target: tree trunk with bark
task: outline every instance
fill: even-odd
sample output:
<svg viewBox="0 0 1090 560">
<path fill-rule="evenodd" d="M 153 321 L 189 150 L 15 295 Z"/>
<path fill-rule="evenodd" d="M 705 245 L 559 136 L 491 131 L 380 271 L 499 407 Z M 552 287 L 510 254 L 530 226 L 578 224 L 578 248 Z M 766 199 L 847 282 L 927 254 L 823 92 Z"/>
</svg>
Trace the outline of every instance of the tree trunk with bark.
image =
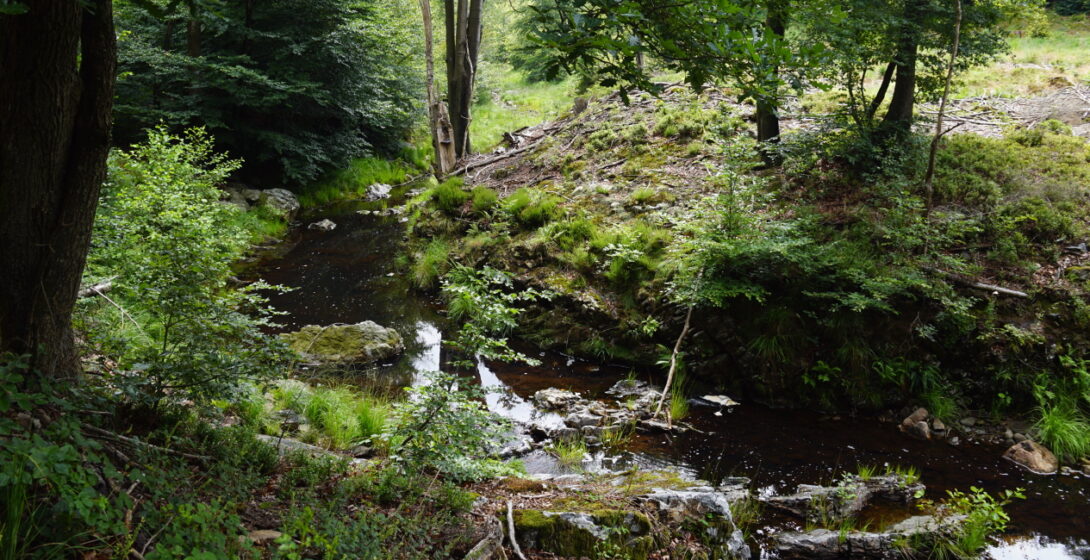
<svg viewBox="0 0 1090 560">
<path fill-rule="evenodd" d="M 757 100 L 756 105 L 757 137 L 759 142 L 767 146 L 779 142 L 781 132 L 779 115 L 777 109 L 778 91 L 774 90 L 769 92 L 767 98 Z M 766 31 L 780 38 L 784 37 L 787 23 L 787 4 L 781 0 L 776 0 L 768 3 L 766 18 Z M 762 149 L 762 157 L 766 165 L 777 165 L 781 160 L 773 149 Z M 774 73 L 779 73 L 779 67 L 773 69 Z"/>
<path fill-rule="evenodd" d="M 420 4 L 425 36 L 426 87 L 430 129 L 435 156 L 435 171 L 440 175 L 448 174 L 453 170 L 457 158 L 455 154 L 454 137 L 446 105 L 440 101 L 434 84 L 433 27 L 430 6 L 430 0 L 419 0 Z"/>
<path fill-rule="evenodd" d="M 920 29 L 918 21 L 927 0 L 910 0 L 906 3 L 903 19 L 904 23 L 897 46 L 897 53 L 894 61 L 896 65 L 894 89 L 889 108 L 884 118 L 884 124 L 894 129 L 906 131 L 910 129 L 914 116 L 917 65 Z"/>
<path fill-rule="evenodd" d="M 455 153 L 458 158 L 464 157 L 470 153 L 472 148 L 469 133 L 473 97 L 481 36 L 481 28 L 483 0 L 444 0 L 446 31 L 448 100 L 449 113 L 454 139 Z"/>
<path fill-rule="evenodd" d="M 25 14 L 0 16 L 0 141 L 0 266 L 7 276 L 0 284 L 0 350 L 31 355 L 31 366 L 43 375 L 61 379 L 79 374 L 71 318 L 90 241 L 90 236 L 109 149 L 116 61 L 116 49 L 111 0 L 23 0 L 29 9 Z"/>
</svg>

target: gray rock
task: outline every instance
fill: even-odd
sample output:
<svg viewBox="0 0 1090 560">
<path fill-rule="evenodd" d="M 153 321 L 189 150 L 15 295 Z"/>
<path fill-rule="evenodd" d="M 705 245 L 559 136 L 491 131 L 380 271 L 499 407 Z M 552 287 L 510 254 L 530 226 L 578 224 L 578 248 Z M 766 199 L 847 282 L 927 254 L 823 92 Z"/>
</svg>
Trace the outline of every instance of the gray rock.
<svg viewBox="0 0 1090 560">
<path fill-rule="evenodd" d="M 895 474 L 872 476 L 866 480 L 856 477 L 846 479 L 836 486 L 799 485 L 795 494 L 783 496 L 768 496 L 760 499 L 766 504 L 814 522 L 825 520 L 839 520 L 854 516 L 863 510 L 871 500 L 877 497 L 890 501 L 908 503 L 924 490 L 924 485 L 917 483 L 909 484 L 902 476 Z"/>
<path fill-rule="evenodd" d="M 968 427 L 972 427 L 976 425 L 978 421 L 975 417 L 965 417 L 960 420 L 960 423 L 964 426 Z"/>
<path fill-rule="evenodd" d="M 503 548 L 503 531 L 501 527 L 500 521 L 494 518 L 488 518 L 485 537 L 466 554 L 464 560 L 507 560 L 506 554 Z"/>
<path fill-rule="evenodd" d="M 334 230 L 338 225 L 331 220 L 327 219 L 324 219 L 317 222 L 311 223 L 308 227 L 309 230 L 316 230 L 320 231 L 327 232 Z"/>
<path fill-rule="evenodd" d="M 952 531 L 964 520 L 964 516 L 955 516 L 939 520 L 930 516 L 914 516 L 896 524 L 881 533 L 858 531 L 843 533 L 826 529 L 819 529 L 803 533 L 795 532 L 778 533 L 773 537 L 774 547 L 778 557 L 784 560 L 804 559 L 809 560 L 868 559 L 881 560 L 904 559 L 906 554 L 896 544 L 912 537 L 920 538 L 922 542 L 928 542 L 927 536 Z"/>
<path fill-rule="evenodd" d="M 1022 433 L 1017 432 L 1012 434 L 1012 440 L 1017 443 L 1020 442 L 1024 441 L 1028 439 L 1027 436 Z"/>
<path fill-rule="evenodd" d="M 301 207 L 300 203 L 293 193 L 285 189 L 275 188 L 262 191 L 257 204 L 261 207 L 265 208 L 289 222 L 293 220 Z"/>
<path fill-rule="evenodd" d="M 900 428 L 901 431 L 911 436 L 923 439 L 930 439 L 929 429 L 927 426 L 927 420 L 929 416 L 929 412 L 924 408 L 919 408 L 901 421 Z M 921 423 L 925 424 L 922 428 L 918 425 Z"/>
<path fill-rule="evenodd" d="M 234 188 L 228 188 L 223 192 L 226 196 L 225 202 L 238 208 L 243 211 L 249 211 L 250 205 L 240 189 Z"/>
<path fill-rule="evenodd" d="M 538 391 L 532 396 L 532 400 L 541 408 L 545 410 L 567 410 L 583 400 L 577 393 L 561 389 L 551 388 Z"/>
<path fill-rule="evenodd" d="M 932 422 L 931 429 L 933 433 L 940 434 L 945 434 L 947 428 L 944 422 L 939 418 L 935 418 Z"/>
<path fill-rule="evenodd" d="M 564 422 L 567 426 L 578 429 L 599 425 L 602 419 L 602 417 L 584 410 L 575 412 L 565 417 Z"/>
<path fill-rule="evenodd" d="M 240 192 L 247 202 L 256 203 L 260 200 L 262 192 L 261 190 L 248 188 L 244 188 L 240 190 Z"/>
<path fill-rule="evenodd" d="M 393 329 L 383 327 L 371 321 L 365 321 L 359 324 L 322 326 L 308 325 L 298 331 L 281 335 L 291 348 L 315 365 L 335 365 L 362 364 L 390 358 L 399 354 L 405 349 L 401 336 Z"/>
<path fill-rule="evenodd" d="M 391 185 L 383 183 L 374 183 L 367 188 L 366 200 L 370 201 L 374 201 L 387 198 L 389 197 L 393 187 Z"/>
</svg>

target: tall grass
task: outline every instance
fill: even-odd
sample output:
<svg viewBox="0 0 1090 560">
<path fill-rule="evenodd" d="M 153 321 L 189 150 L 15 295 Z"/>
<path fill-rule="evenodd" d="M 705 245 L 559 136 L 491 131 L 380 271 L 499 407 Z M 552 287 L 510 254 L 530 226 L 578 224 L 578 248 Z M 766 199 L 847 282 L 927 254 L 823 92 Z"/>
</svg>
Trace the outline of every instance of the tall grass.
<svg viewBox="0 0 1090 560">
<path fill-rule="evenodd" d="M 492 92 L 486 92 L 485 99 L 474 107 L 470 131 L 474 150 L 481 152 L 490 150 L 501 142 L 505 133 L 553 119 L 571 107 L 575 93 L 574 81 L 527 83 L 519 72 L 504 64 L 490 64 L 483 67 L 484 87 L 491 88 Z"/>
<path fill-rule="evenodd" d="M 342 199 L 359 197 L 365 195 L 369 186 L 376 183 L 383 183 L 393 185 L 403 183 L 414 173 L 420 172 L 421 168 L 414 163 L 409 163 L 399 159 L 392 160 L 375 157 L 363 157 L 353 160 L 348 168 L 330 173 L 315 183 L 305 188 L 298 196 L 301 206 L 310 207 L 325 204 Z"/>
<path fill-rule="evenodd" d="M 1090 419 L 1080 411 L 1076 404 L 1066 399 L 1061 399 L 1058 403 L 1051 405 L 1042 405 L 1039 409 L 1040 418 L 1035 425 L 1041 443 L 1047 447 L 1062 461 L 1075 461 L 1080 458 L 1090 456 Z"/>
<path fill-rule="evenodd" d="M 410 279 L 413 285 L 422 289 L 429 289 L 437 286 L 440 275 L 447 270 L 450 251 L 449 243 L 441 239 L 433 239 L 424 248 L 421 255 L 412 262 Z"/>
<path fill-rule="evenodd" d="M 309 387 L 297 381 L 284 381 L 272 392 L 276 406 L 302 414 L 319 439 L 336 448 L 346 448 L 366 441 L 382 433 L 392 412 L 389 403 L 384 399 L 362 393 L 348 387 Z"/>
</svg>

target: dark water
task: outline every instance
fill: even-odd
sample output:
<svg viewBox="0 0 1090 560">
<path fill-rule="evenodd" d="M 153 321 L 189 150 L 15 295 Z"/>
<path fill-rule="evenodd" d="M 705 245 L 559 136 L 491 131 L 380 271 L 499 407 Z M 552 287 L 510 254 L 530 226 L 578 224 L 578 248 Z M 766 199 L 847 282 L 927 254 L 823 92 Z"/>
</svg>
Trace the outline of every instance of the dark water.
<svg viewBox="0 0 1090 560">
<path fill-rule="evenodd" d="M 670 466 L 702 479 L 715 480 L 725 476 L 749 476 L 758 491 L 791 491 L 799 483 L 831 483 L 844 471 L 854 472 L 858 465 L 904 465 L 918 468 L 931 497 L 942 497 L 945 490 L 981 487 L 991 492 L 1024 487 L 1027 499 L 1010 505 L 1011 529 L 1007 542 L 989 551 L 995 559 L 1051 559 L 1090 558 L 1090 478 L 1079 476 L 1041 476 L 1030 474 L 1001 459 L 1003 448 L 985 445 L 916 441 L 898 433 L 895 427 L 869 418 L 836 418 L 805 411 L 782 411 L 745 403 L 718 417 L 713 409 L 694 407 L 688 421 L 707 434 L 637 436 L 630 447 L 631 459 L 645 467 Z M 445 322 L 436 303 L 411 290 L 395 262 L 402 249 L 404 225 L 400 216 L 361 215 L 358 211 L 382 209 L 404 197 L 405 187 L 388 202 L 352 202 L 322 209 L 319 216 L 303 216 L 305 225 L 324 217 L 338 224 L 332 233 L 299 229 L 255 271 L 264 280 L 296 288 L 292 292 L 272 296 L 273 305 L 288 314 L 280 320 L 288 330 L 308 324 L 350 323 L 369 319 L 399 331 L 406 340 L 407 353 L 397 362 L 376 367 L 372 374 L 408 384 L 418 372 L 438 369 L 443 357 L 441 343 Z M 550 387 L 570 389 L 592 397 L 601 394 L 616 381 L 630 374 L 628 368 L 587 362 L 552 353 L 542 353 L 542 366 L 483 363 L 477 368 L 482 384 L 506 391 L 489 397 L 489 408 L 518 420 L 539 414 L 527 400 L 535 391 Z M 902 510 L 872 512 L 875 517 L 894 518 L 910 513 Z M 655 382 L 655 373 L 636 372 L 639 376 Z"/>
</svg>

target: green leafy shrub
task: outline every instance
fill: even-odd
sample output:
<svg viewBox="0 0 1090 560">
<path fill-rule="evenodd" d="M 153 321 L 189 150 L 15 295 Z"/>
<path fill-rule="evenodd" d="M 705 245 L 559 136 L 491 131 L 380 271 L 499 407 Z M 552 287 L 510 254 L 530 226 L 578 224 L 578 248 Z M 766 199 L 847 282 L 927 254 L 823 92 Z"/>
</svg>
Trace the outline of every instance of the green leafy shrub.
<svg viewBox="0 0 1090 560">
<path fill-rule="evenodd" d="M 510 275 L 488 266 L 478 269 L 457 265 L 443 278 L 442 291 L 451 318 L 463 322 L 458 334 L 452 345 L 467 356 L 482 356 L 489 359 L 537 364 L 537 361 L 508 347 L 506 338 L 518 325 L 517 318 L 523 311 L 518 305 L 547 298 L 550 294 L 530 288 L 515 290 L 513 280 Z M 472 367 L 472 362 L 460 364 Z"/>
<path fill-rule="evenodd" d="M 426 373 L 424 383 L 405 389 L 412 395 L 395 405 L 395 420 L 387 435 L 391 450 L 389 459 L 404 472 L 419 472 L 426 469 L 431 469 L 452 480 L 465 481 L 486 478 L 511 471 L 501 464 L 487 459 L 495 443 L 505 431 L 505 420 L 487 410 L 483 403 L 484 392 L 478 385 L 466 383 L 456 375 L 440 372 Z"/>
<path fill-rule="evenodd" d="M 238 515 L 224 510 L 224 505 L 213 502 L 208 504 L 202 503 L 184 503 L 165 508 L 163 513 L 170 518 L 154 548 L 145 556 L 150 560 L 167 560 L 179 558 L 209 559 L 218 558 L 260 558 L 259 554 L 248 539 L 240 538 L 247 534 Z"/>
<path fill-rule="evenodd" d="M 242 381 L 268 378 L 283 364 L 288 353 L 277 339 L 261 333 L 272 317 L 259 290 L 271 288 L 260 282 L 238 289 L 227 289 L 233 264 L 248 246 L 249 233 L 234 220 L 239 209 L 219 203 L 219 186 L 240 163 L 214 151 L 211 137 L 198 128 L 178 137 L 160 128 L 150 131 L 147 143 L 113 153 L 94 230 L 88 268 L 89 278 L 115 276 L 111 299 L 86 302 L 90 310 L 83 323 L 91 340 L 133 372 L 113 378 L 126 398 L 135 403 L 156 404 L 169 393 L 175 398 L 188 397 L 205 403 L 212 398 L 229 399 L 239 391 Z"/>
</svg>

